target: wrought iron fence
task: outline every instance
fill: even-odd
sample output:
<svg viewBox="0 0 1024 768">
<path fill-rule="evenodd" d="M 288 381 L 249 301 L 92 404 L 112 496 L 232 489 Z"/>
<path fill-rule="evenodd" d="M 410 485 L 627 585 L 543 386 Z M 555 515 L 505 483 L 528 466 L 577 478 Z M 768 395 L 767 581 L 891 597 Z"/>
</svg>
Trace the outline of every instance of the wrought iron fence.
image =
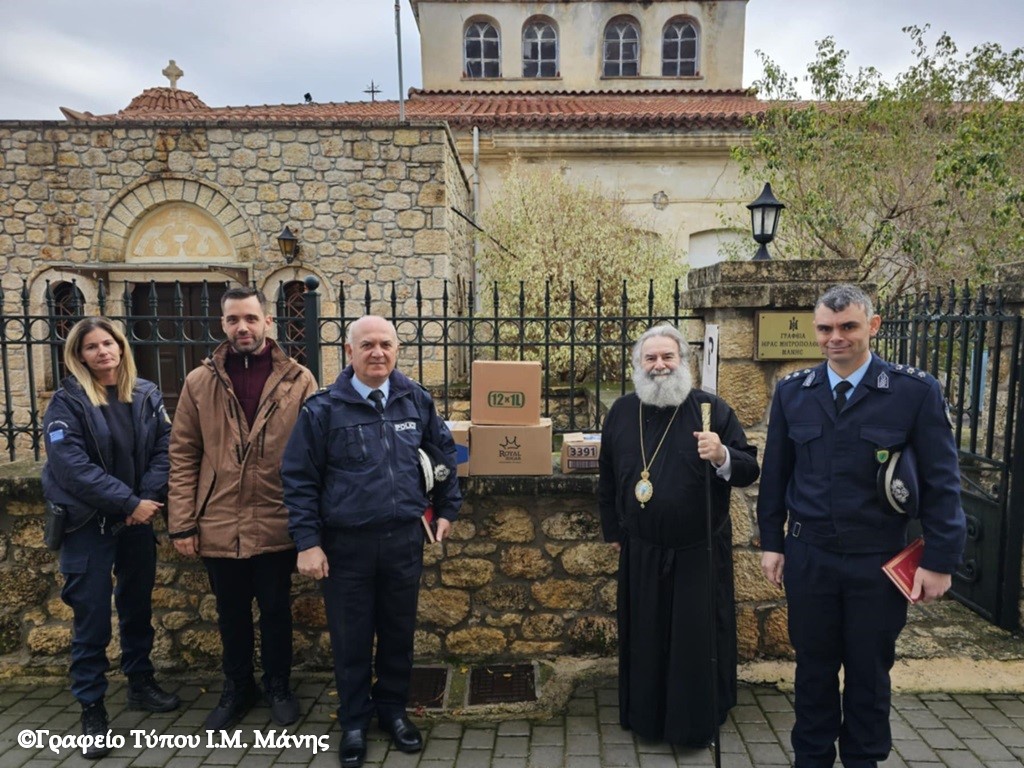
<svg viewBox="0 0 1024 768">
<path fill-rule="evenodd" d="M 542 414 L 553 418 L 555 432 L 597 430 L 609 401 L 630 389 L 630 350 L 635 339 L 652 324 L 670 321 L 692 339 L 702 338 L 702 324 L 687 332 L 686 323 L 702 321 L 681 308 L 679 283 L 660 293 L 653 282 L 641 287 L 596 285 L 584 294 L 574 285 L 559 296 L 549 281 L 533 287 L 522 283 L 511 296 L 492 285 L 479 297 L 471 283 L 441 283 L 437 296 L 425 296 L 420 281 L 408 292 L 398 283 L 362 285 L 358 298 L 342 282 L 327 314 L 322 313 L 319 280 L 309 276 L 297 294 L 298 283 L 281 284 L 274 300 L 277 339 L 287 353 L 309 367 L 322 383 L 331 380 L 347 363 L 344 341 L 349 325 L 365 313 L 382 314 L 395 324 L 400 343 L 399 368 L 430 387 L 443 417 L 468 418 L 468 375 L 473 359 L 538 360 L 544 373 Z M 42 308 L 33 308 L 27 284 L 23 285 L 18 313 L 0 309 L 0 355 L 2 359 L 3 417 L 0 427 L 8 458 L 41 457 L 41 424 L 47 398 L 65 373 L 61 352 L 68 329 L 85 314 L 103 314 L 122 325 L 142 376 L 158 383 L 172 412 L 185 375 L 222 341 L 218 302 L 227 285 L 222 283 L 127 284 L 116 298 L 100 280 L 94 305 L 88 307 L 75 282 L 47 287 Z"/>
<path fill-rule="evenodd" d="M 881 308 L 883 321 L 875 347 L 884 358 L 934 374 L 943 387 L 960 460 L 962 489 L 961 497 L 968 523 L 968 538 L 964 561 L 954 578 L 953 595 L 999 626 L 1009 629 L 1018 629 L 1022 538 L 1024 534 L 1024 402 L 1021 385 L 1023 319 L 1007 311 L 1001 294 L 982 289 L 973 292 L 967 284 L 917 296 L 908 296 L 885 303 Z"/>
</svg>

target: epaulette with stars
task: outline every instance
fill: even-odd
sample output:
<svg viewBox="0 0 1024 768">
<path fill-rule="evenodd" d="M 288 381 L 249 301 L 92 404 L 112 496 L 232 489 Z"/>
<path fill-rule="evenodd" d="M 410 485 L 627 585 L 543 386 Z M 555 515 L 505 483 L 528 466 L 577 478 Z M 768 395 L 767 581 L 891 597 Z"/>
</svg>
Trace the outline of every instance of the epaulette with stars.
<svg viewBox="0 0 1024 768">
<path fill-rule="evenodd" d="M 784 384 L 791 381 L 803 381 L 803 386 L 809 386 L 814 382 L 815 376 L 815 372 L 813 368 L 807 368 L 800 371 L 795 371 L 782 378 L 779 384 Z"/>
<path fill-rule="evenodd" d="M 933 378 L 930 374 L 922 369 L 916 367 L 903 364 L 892 364 L 891 367 L 894 372 L 919 380 L 927 381 Z"/>
</svg>

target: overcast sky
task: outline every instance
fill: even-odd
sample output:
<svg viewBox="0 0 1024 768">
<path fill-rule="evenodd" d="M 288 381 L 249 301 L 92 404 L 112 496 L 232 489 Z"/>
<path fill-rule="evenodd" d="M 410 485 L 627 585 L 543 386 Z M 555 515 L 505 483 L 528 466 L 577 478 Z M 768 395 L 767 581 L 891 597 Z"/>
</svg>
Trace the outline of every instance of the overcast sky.
<svg viewBox="0 0 1024 768">
<path fill-rule="evenodd" d="M 392 0 L 3 0 L 0 21 L 0 119 L 61 119 L 60 106 L 101 114 L 118 111 L 145 88 L 168 84 L 161 71 L 172 57 L 185 74 L 178 87 L 195 92 L 209 106 L 298 103 L 308 91 L 316 101 L 359 101 L 372 79 L 382 90 L 380 98 L 397 99 L 398 85 Z M 873 64 L 890 76 L 910 64 L 910 44 L 902 26 L 931 24 L 931 38 L 947 30 L 964 52 L 980 42 L 996 42 L 1008 49 L 1024 46 L 1024 0 L 845 0 L 752 0 L 748 3 L 744 84 L 749 86 L 760 74 L 760 63 L 753 51 L 761 49 L 792 75 L 801 77 L 814 57 L 815 42 L 831 34 L 850 55 L 850 67 Z M 401 0 L 405 88 L 420 86 L 419 37 L 407 0 Z"/>
</svg>

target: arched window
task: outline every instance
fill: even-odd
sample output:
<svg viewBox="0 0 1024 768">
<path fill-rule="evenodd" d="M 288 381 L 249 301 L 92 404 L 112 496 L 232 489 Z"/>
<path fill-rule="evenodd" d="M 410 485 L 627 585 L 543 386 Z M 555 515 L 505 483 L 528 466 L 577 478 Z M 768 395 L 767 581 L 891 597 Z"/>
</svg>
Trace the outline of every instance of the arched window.
<svg viewBox="0 0 1024 768">
<path fill-rule="evenodd" d="M 69 373 L 63 358 L 63 346 L 71 327 L 84 316 L 85 299 L 81 291 L 73 282 L 60 281 L 49 287 L 47 298 L 48 312 L 52 326 L 51 339 L 51 359 L 54 378 L 53 384 L 55 389 Z"/>
<path fill-rule="evenodd" d="M 299 280 L 294 280 L 282 284 L 277 300 L 277 306 L 278 342 L 285 353 L 301 364 L 305 364 L 306 359 L 304 313 L 305 303 L 304 295 L 306 286 Z"/>
<path fill-rule="evenodd" d="M 466 78 L 496 78 L 501 76 L 500 63 L 500 37 L 498 31 L 490 22 L 480 20 L 470 23 L 466 29 L 464 39 L 464 72 Z"/>
<path fill-rule="evenodd" d="M 558 41 L 556 28 L 552 22 L 546 19 L 537 19 L 529 21 L 523 28 L 523 76 L 530 78 L 558 76 Z"/>
<path fill-rule="evenodd" d="M 696 27 L 693 22 L 685 19 L 673 19 L 666 25 L 663 36 L 663 75 L 668 77 L 695 76 L 699 73 L 698 60 L 698 35 Z"/>
<path fill-rule="evenodd" d="M 628 18 L 619 18 L 611 21 L 606 28 L 604 36 L 603 49 L 603 76 L 608 77 L 618 77 L 637 76 L 639 72 L 640 42 L 639 28 L 636 22 Z"/>
</svg>

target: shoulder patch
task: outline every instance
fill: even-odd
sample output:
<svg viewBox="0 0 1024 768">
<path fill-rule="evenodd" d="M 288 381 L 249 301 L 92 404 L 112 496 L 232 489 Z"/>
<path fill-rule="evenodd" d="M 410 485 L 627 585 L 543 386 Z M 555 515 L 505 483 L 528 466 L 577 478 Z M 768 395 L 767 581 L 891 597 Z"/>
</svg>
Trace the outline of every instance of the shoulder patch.
<svg viewBox="0 0 1024 768">
<path fill-rule="evenodd" d="M 65 437 L 69 428 L 67 424 L 63 421 L 55 420 L 47 427 L 47 437 L 50 444 L 62 441 Z"/>
<path fill-rule="evenodd" d="M 785 376 L 780 380 L 780 384 L 790 382 L 803 382 L 806 387 L 813 383 L 815 378 L 814 373 L 814 369 L 808 368 L 799 371 L 795 371 Z"/>
<path fill-rule="evenodd" d="M 913 366 L 899 365 L 895 365 L 891 367 L 895 373 L 902 374 L 902 376 L 914 380 L 922 381 L 926 382 L 935 380 L 933 376 L 924 370 Z"/>
</svg>

